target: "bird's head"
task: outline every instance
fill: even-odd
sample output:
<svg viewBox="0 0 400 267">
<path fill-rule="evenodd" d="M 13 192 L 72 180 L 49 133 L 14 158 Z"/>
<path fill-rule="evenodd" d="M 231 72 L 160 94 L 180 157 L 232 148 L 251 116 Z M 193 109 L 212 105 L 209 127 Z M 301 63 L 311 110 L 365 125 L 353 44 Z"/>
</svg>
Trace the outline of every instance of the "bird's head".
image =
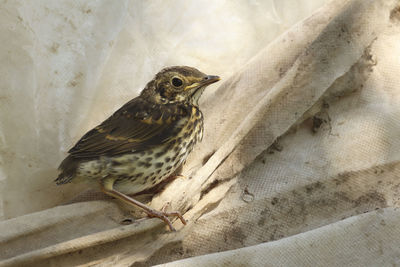
<svg viewBox="0 0 400 267">
<path fill-rule="evenodd" d="M 198 101 L 204 90 L 207 86 L 220 80 L 218 76 L 207 75 L 194 68 L 185 66 L 176 66 L 165 68 L 158 73 L 157 73 L 153 80 L 148 83 L 141 95 L 151 99 L 159 104 L 168 104 L 189 102 L 198 106 Z"/>
</svg>

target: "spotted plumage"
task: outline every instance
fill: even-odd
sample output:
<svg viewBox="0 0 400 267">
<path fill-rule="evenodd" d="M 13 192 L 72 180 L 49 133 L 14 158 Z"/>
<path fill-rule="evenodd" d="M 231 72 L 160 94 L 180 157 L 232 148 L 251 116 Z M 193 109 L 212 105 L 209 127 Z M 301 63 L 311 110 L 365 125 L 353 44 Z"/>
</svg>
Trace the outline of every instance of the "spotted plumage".
<svg viewBox="0 0 400 267">
<path fill-rule="evenodd" d="M 129 197 L 125 194 L 134 194 L 151 189 L 171 176 L 184 162 L 196 143 L 202 139 L 203 131 L 203 116 L 198 106 L 198 101 L 206 86 L 219 80 L 218 76 L 209 76 L 191 67 L 170 67 L 162 70 L 146 86 L 139 96 L 128 102 L 102 123 L 85 134 L 69 151 L 69 155 L 59 166 L 60 174 L 56 180 L 57 184 L 62 184 L 74 181 L 93 181 L 98 182 L 104 192 L 131 204 L 141 206 L 149 216 L 162 218 L 173 229 L 169 220 L 166 216 L 171 215 L 178 216 L 184 223 L 184 218 L 177 213 L 167 213 L 156 211 Z"/>
</svg>

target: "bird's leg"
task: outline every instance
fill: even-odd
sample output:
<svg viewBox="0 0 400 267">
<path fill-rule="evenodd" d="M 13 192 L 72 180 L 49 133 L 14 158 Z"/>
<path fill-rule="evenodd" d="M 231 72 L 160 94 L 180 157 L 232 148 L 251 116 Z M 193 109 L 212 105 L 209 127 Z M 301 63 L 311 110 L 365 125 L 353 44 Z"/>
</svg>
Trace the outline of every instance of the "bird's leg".
<svg viewBox="0 0 400 267">
<path fill-rule="evenodd" d="M 159 211 L 155 210 L 140 202 L 120 192 L 115 190 L 113 187 L 115 179 L 111 178 L 106 178 L 100 183 L 101 189 L 104 193 L 111 196 L 123 201 L 127 204 L 137 206 L 143 209 L 144 211 L 149 217 L 158 218 L 164 221 L 169 227 L 171 231 L 176 231 L 171 222 L 167 216 L 171 216 L 178 217 L 184 225 L 186 225 L 186 221 L 180 213 L 181 212 L 169 212 Z"/>
<path fill-rule="evenodd" d="M 187 177 L 183 175 L 179 174 L 175 175 L 173 175 L 171 176 L 171 180 L 174 180 L 178 178 L 186 179 Z"/>
<path fill-rule="evenodd" d="M 181 178 L 186 179 L 186 176 L 185 176 L 181 174 L 183 169 L 183 165 L 186 163 L 184 161 L 173 173 L 170 177 L 171 181 L 177 179 L 177 178 Z"/>
</svg>

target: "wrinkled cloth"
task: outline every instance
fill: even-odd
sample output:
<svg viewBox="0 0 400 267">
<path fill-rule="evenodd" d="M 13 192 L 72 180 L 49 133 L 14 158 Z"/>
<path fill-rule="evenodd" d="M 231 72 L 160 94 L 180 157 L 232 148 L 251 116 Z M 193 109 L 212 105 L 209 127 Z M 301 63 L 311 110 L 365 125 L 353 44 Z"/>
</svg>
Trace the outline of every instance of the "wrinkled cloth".
<svg viewBox="0 0 400 267">
<path fill-rule="evenodd" d="M 164 223 L 157 219 L 136 219 L 127 207 L 114 200 L 86 201 L 50 208 L 69 200 L 83 187 L 78 185 L 57 188 L 49 184 L 60 156 L 84 131 L 100 122 L 103 115 L 125 96 L 129 99 L 131 87 L 151 78 L 131 74 L 159 67 L 160 63 L 181 62 L 185 57 L 185 52 L 172 59 L 166 51 L 156 56 L 166 59 L 159 62 L 134 62 L 135 46 L 145 45 L 150 51 L 154 46 L 134 37 L 147 35 L 139 25 L 133 30 L 126 28 L 129 23 L 147 15 L 164 15 L 154 7 L 142 5 L 140 11 L 127 2 L 118 6 L 105 1 L 109 10 L 96 9 L 87 4 L 63 17 L 51 24 L 47 24 L 57 13 L 58 8 L 47 2 L 33 11 L 21 4 L 16 10 L 25 16 L 16 18 L 28 25 L 47 25 L 42 31 L 26 30 L 32 35 L 16 41 L 22 48 L 18 56 L 33 52 L 40 42 L 45 48 L 28 64 L 46 64 L 27 71 L 26 79 L 21 79 L 9 86 L 27 86 L 31 83 L 51 91 L 35 90 L 33 95 L 24 95 L 24 100 L 35 103 L 23 109 L 11 105 L 19 95 L 15 89 L 2 101 L 9 101 L 8 111 L 19 111 L 13 116 L 0 115 L 1 128 L 13 126 L 21 111 L 30 112 L 45 123 L 36 129 L 27 116 L 21 116 L 32 129 L 31 134 L 44 137 L 40 144 L 25 142 L 29 135 L 17 136 L 1 131 L 1 172 L 6 182 L 3 186 L 3 216 L 10 219 L 0 222 L 0 265 L 31 265 L 45 266 L 98 265 L 135 266 L 159 264 L 201 255 L 206 255 L 170 264 L 188 266 L 202 264 L 215 266 L 245 263 L 279 265 L 363 266 L 367 263 L 383 265 L 399 264 L 400 254 L 399 233 L 395 226 L 398 221 L 400 146 L 397 136 L 400 129 L 399 109 L 400 5 L 396 0 L 342 0 L 330 2 L 274 39 L 257 38 L 261 34 L 257 33 L 246 44 L 258 46 L 258 53 L 252 58 L 244 53 L 235 60 L 243 66 L 223 73 L 224 82 L 218 87 L 207 90 L 200 104 L 205 118 L 205 134 L 202 142 L 191 155 L 183 170 L 184 179 L 176 179 L 163 191 L 152 198 L 150 206 L 160 209 L 167 203 L 168 209 L 181 211 L 189 222 L 184 228 L 178 220 L 173 225 L 180 230 L 175 233 L 166 232 Z M 208 73 L 217 74 L 222 65 L 202 62 L 202 57 L 213 56 L 200 49 L 197 56 L 188 61 Z M 153 26 L 160 42 L 183 26 L 175 21 L 169 25 Z M 50 30 L 59 38 L 72 38 L 54 46 L 55 37 L 37 38 Z M 44 108 L 35 109 L 47 98 L 55 100 L 46 108 L 53 111 L 51 118 Z M 62 60 L 76 62 L 71 73 L 66 69 L 60 69 Z M 213 20 L 216 30 L 238 22 Z M 37 181 L 22 179 L 32 172 L 44 179 Z M 224 47 L 229 55 L 246 47 L 244 42 L 242 47 Z M 31 197 L 34 203 L 18 209 L 17 200 L 28 202 Z M 66 82 L 57 75 L 72 75 L 66 87 L 57 87 Z M 222 40 L 216 37 L 209 40 L 214 47 L 220 47 Z M 99 21 L 81 18 L 82 14 L 95 14 Z M 60 58 L 48 56 L 49 60 L 38 61 L 50 53 L 60 54 Z M 52 68 L 54 75 L 46 78 L 47 68 Z M 25 169 L 15 169 L 22 162 L 29 166 Z M 16 190 L 21 181 L 26 181 L 22 190 Z M 55 139 L 61 149 L 53 152 Z M 130 10 L 125 16 L 117 16 L 122 10 Z M 193 23 L 191 27 L 195 33 L 200 24 Z M 177 52 L 182 40 L 174 40 Z M 115 21 L 120 21 L 120 28 L 111 27 Z M 236 33 L 245 32 L 249 29 L 238 28 Z M 20 198 L 26 190 L 30 198 Z M 72 35 L 61 35 L 68 29 Z M 77 53 L 68 54 L 68 47 Z M 193 40 L 188 46 L 197 47 Z"/>
<path fill-rule="evenodd" d="M 397 266 L 400 262 L 400 254 L 398 249 L 400 234 L 398 223 L 400 216 L 400 211 L 392 208 L 387 208 L 356 216 L 309 231 L 282 239 L 278 241 L 268 242 L 257 245 L 229 251 L 205 255 L 160 265 L 168 267 L 178 266 L 282 266 Z"/>
</svg>

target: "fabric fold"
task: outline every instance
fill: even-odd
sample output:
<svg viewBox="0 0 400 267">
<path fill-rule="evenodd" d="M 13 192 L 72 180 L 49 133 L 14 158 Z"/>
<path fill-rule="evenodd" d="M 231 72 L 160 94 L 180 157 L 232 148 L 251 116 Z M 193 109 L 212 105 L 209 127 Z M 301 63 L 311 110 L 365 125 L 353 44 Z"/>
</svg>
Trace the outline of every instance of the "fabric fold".
<svg viewBox="0 0 400 267">
<path fill-rule="evenodd" d="M 236 257 L 238 262 L 253 258 L 252 263 L 291 264 L 301 261 L 303 265 L 321 262 L 324 254 L 334 265 L 335 257 L 348 254 L 337 247 L 342 237 L 347 247 L 355 239 L 360 245 L 377 240 L 395 245 L 397 235 L 394 226 L 397 219 L 398 193 L 399 183 L 396 179 L 400 160 L 395 152 L 398 145 L 394 138 L 400 127 L 395 119 L 400 112 L 396 108 L 395 77 L 390 54 L 383 48 L 386 42 L 395 47 L 400 37 L 398 11 L 400 7 L 396 0 L 342 0 L 329 2 L 308 18 L 296 24 L 267 46 L 238 71 L 230 76 L 214 92 L 207 92 L 201 105 L 205 119 L 205 137 L 190 157 L 182 172 L 186 179 L 178 178 L 152 199 L 150 205 L 157 209 L 181 210 L 189 223 L 184 228 L 178 220 L 173 224 L 179 231 L 175 233 L 166 232 L 162 221 L 155 219 L 135 219 L 130 210 L 117 201 L 109 200 L 91 201 L 60 206 L 0 222 L 0 266 L 48 266 L 95 265 L 138 266 L 156 264 L 227 250 L 239 249 L 176 262 L 169 265 L 205 263 L 221 265 Z M 376 262 L 395 262 L 399 257 L 396 250 L 384 245 L 382 254 L 375 257 Z M 329 237 L 338 242 L 333 245 L 337 253 L 328 254 L 312 247 L 315 242 L 329 249 Z M 356 238 L 365 230 L 371 234 L 362 240 Z M 283 249 L 294 252 L 292 258 L 280 253 Z M 368 250 L 358 249 L 353 259 L 364 254 Z M 378 248 L 374 243 L 372 250 L 376 252 Z M 313 259 L 302 257 L 307 253 Z"/>
</svg>

